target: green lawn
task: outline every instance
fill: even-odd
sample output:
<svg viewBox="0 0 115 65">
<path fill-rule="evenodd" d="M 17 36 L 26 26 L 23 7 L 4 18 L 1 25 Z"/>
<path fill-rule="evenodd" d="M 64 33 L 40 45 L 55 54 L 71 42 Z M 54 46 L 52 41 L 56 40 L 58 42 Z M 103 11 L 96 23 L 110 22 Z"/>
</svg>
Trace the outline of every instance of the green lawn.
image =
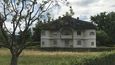
<svg viewBox="0 0 115 65">
<path fill-rule="evenodd" d="M 36 51 L 30 50 L 26 50 L 23 52 L 22 53 L 19 59 L 19 63 L 17 64 L 22 65 L 115 65 L 115 51 L 109 52 L 46 52 Z M 10 61 L 10 55 L 9 51 L 5 49 L 1 49 L 0 52 L 0 65 L 9 65 Z"/>
</svg>

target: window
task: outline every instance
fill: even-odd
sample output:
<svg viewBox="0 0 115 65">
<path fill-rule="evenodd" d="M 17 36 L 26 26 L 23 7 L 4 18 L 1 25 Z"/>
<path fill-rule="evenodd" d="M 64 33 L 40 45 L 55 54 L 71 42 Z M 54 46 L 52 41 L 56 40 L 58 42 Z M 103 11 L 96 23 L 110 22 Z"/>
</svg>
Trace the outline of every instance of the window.
<svg viewBox="0 0 115 65">
<path fill-rule="evenodd" d="M 46 42 L 42 41 L 42 45 L 46 44 L 44 43 Z"/>
<path fill-rule="evenodd" d="M 94 32 L 90 32 L 90 35 L 95 35 L 95 33 Z"/>
<path fill-rule="evenodd" d="M 53 37 L 54 36 L 57 36 L 58 33 L 56 32 L 52 32 Z"/>
<path fill-rule="evenodd" d="M 54 36 L 57 36 L 57 33 L 53 33 Z"/>
<path fill-rule="evenodd" d="M 94 42 L 91 42 L 91 46 L 94 46 Z"/>
<path fill-rule="evenodd" d="M 72 35 L 73 33 L 72 29 L 70 28 L 62 28 L 61 30 L 61 34 L 64 35 Z"/>
<path fill-rule="evenodd" d="M 73 33 L 71 31 L 67 30 L 63 30 L 62 33 L 62 35 L 71 35 Z"/>
<path fill-rule="evenodd" d="M 53 45 L 57 45 L 57 40 L 53 40 Z"/>
<path fill-rule="evenodd" d="M 77 43 L 77 45 L 81 45 L 81 40 L 78 40 Z"/>
<path fill-rule="evenodd" d="M 45 35 L 45 31 L 41 31 L 41 34 L 44 35 Z"/>
<path fill-rule="evenodd" d="M 79 31 L 78 30 L 77 35 L 81 35 L 81 31 Z"/>
<path fill-rule="evenodd" d="M 65 44 L 65 46 L 69 46 L 69 40 L 64 40 Z"/>
</svg>

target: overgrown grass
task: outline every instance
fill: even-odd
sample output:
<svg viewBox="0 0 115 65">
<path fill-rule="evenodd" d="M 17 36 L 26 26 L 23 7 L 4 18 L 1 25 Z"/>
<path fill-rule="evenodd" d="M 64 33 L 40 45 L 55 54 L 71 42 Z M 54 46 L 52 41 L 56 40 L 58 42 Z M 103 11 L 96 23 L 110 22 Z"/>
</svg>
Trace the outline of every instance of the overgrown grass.
<svg viewBox="0 0 115 65">
<path fill-rule="evenodd" d="M 17 64 L 22 65 L 115 65 L 115 51 L 105 52 L 58 52 L 60 51 L 56 52 L 46 52 L 38 51 L 30 50 L 26 50 L 23 52 L 22 53 L 19 59 L 19 63 Z M 9 65 L 10 60 L 10 56 L 9 51 L 5 49 L 5 50 L 3 49 L 1 50 L 0 51 L 0 65 Z"/>
</svg>

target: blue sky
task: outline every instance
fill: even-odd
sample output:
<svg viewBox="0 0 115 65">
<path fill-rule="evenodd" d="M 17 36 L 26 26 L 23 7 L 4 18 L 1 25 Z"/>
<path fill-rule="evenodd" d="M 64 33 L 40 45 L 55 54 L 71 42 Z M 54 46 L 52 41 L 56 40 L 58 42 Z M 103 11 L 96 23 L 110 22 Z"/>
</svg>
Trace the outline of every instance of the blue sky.
<svg viewBox="0 0 115 65">
<path fill-rule="evenodd" d="M 72 6 L 73 10 L 75 13 L 75 15 L 73 17 L 75 18 L 80 17 L 81 21 L 82 20 L 90 21 L 90 16 L 92 16 L 101 13 L 99 12 L 104 12 L 104 11 L 108 12 L 115 11 L 115 0 L 67 0 L 69 1 L 71 6 Z M 69 10 L 68 7 L 67 7 L 63 5 L 62 6 L 59 13 L 56 15 L 54 16 L 57 17 L 57 15 L 61 15 Z"/>
</svg>

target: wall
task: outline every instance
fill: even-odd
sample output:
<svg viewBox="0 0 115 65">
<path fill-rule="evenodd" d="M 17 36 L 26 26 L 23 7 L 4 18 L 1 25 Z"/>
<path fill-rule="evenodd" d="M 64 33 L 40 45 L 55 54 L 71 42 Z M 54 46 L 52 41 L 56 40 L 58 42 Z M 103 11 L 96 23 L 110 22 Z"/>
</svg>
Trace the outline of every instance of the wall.
<svg viewBox="0 0 115 65">
<path fill-rule="evenodd" d="M 85 48 L 92 48 L 96 47 L 96 31 L 91 29 L 89 30 L 83 30 L 81 31 L 81 35 L 77 35 L 77 32 L 79 32 L 74 30 L 73 33 L 73 35 L 60 35 L 60 32 L 58 31 L 54 31 L 52 32 L 47 30 L 43 31 L 45 32 L 45 35 L 41 35 L 41 47 L 62 47 L 60 48 L 65 47 L 66 47 L 64 41 L 64 39 L 68 39 L 69 40 L 70 38 L 71 41 L 70 42 L 73 46 L 71 47 L 78 48 L 80 47 Z M 56 40 L 57 41 L 57 45 L 53 45 L 53 44 L 52 40 Z M 81 41 L 81 45 L 77 45 L 77 43 L 80 39 Z M 94 32 L 95 35 L 90 35 L 90 32 Z M 46 42 L 44 43 L 46 44 L 42 45 L 42 41 Z M 94 42 L 94 44 L 92 47 L 91 42 Z"/>
</svg>

